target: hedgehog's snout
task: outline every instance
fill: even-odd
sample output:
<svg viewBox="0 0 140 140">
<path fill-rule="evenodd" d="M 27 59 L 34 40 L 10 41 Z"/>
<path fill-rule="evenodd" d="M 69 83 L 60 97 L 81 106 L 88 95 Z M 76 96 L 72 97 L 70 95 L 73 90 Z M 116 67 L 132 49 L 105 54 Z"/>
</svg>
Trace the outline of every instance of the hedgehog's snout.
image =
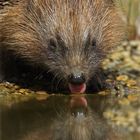
<svg viewBox="0 0 140 140">
<path fill-rule="evenodd" d="M 73 93 L 84 93 L 86 89 L 86 79 L 83 73 L 79 72 L 74 72 L 76 73 L 71 73 L 73 74 L 69 75 L 68 80 L 69 84 L 69 88 L 72 94 Z"/>
<path fill-rule="evenodd" d="M 85 77 L 83 73 L 77 73 L 79 74 L 75 73 L 77 74 L 73 73 L 71 75 L 70 74 L 68 78 L 69 82 L 70 83 L 74 85 L 79 85 L 85 83 Z"/>
</svg>

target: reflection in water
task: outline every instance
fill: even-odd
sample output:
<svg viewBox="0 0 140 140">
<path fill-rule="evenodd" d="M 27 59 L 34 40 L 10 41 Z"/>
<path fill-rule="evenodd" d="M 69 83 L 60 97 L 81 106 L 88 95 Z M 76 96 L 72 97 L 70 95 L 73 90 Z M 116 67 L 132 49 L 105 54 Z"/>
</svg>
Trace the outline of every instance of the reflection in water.
<svg viewBox="0 0 140 140">
<path fill-rule="evenodd" d="M 102 115 L 104 109 L 106 104 L 107 100 L 103 99 L 106 97 L 93 96 L 94 100 L 90 97 L 90 99 L 86 94 L 86 97 L 82 96 L 52 96 L 45 100 L 41 100 L 31 99 L 31 100 L 13 104 L 9 107 L 6 105 L 2 105 L 0 109 L 1 109 L 1 140 L 116 140 L 120 139 L 114 134 L 112 130 L 107 124 L 105 120 Z"/>
</svg>

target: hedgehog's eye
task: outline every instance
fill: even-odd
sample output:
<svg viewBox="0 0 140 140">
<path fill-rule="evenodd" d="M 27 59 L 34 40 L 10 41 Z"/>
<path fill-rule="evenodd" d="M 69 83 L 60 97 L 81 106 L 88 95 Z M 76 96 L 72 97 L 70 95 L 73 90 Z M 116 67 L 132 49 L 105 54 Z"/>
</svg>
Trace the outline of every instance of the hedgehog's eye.
<svg viewBox="0 0 140 140">
<path fill-rule="evenodd" d="M 54 39 L 50 39 L 49 44 L 49 48 L 53 51 L 55 51 L 57 47 L 57 44 L 55 40 Z"/>
<path fill-rule="evenodd" d="M 96 48 L 96 44 L 97 46 L 96 41 L 94 38 L 92 41 L 92 44 L 91 44 L 93 48 Z"/>
</svg>

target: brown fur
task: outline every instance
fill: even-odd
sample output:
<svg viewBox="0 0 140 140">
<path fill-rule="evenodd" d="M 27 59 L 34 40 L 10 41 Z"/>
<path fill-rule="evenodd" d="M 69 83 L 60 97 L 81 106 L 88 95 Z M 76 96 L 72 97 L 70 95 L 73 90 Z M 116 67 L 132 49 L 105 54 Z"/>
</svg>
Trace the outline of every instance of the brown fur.
<svg viewBox="0 0 140 140">
<path fill-rule="evenodd" d="M 27 0 L 23 0 L 14 6 L 9 8 L 0 21 L 0 29 L 1 33 L 0 38 L 0 46 L 2 50 L 10 52 L 14 57 L 21 59 L 30 65 L 37 65 L 48 69 L 61 79 L 65 79 L 74 71 L 78 70 L 82 71 L 85 75 L 87 82 L 94 75 L 100 63 L 105 56 L 114 48 L 119 44 L 122 38 L 123 34 L 123 24 L 115 4 L 112 0 Z"/>
</svg>

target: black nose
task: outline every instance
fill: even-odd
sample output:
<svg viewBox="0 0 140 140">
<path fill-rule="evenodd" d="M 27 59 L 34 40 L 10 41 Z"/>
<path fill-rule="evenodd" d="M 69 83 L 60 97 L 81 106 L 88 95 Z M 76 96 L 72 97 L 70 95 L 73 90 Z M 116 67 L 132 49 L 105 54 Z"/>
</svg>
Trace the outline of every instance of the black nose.
<svg viewBox="0 0 140 140">
<path fill-rule="evenodd" d="M 85 76 L 82 74 L 71 74 L 69 77 L 69 82 L 72 84 L 77 84 L 77 85 L 85 83 Z"/>
</svg>

